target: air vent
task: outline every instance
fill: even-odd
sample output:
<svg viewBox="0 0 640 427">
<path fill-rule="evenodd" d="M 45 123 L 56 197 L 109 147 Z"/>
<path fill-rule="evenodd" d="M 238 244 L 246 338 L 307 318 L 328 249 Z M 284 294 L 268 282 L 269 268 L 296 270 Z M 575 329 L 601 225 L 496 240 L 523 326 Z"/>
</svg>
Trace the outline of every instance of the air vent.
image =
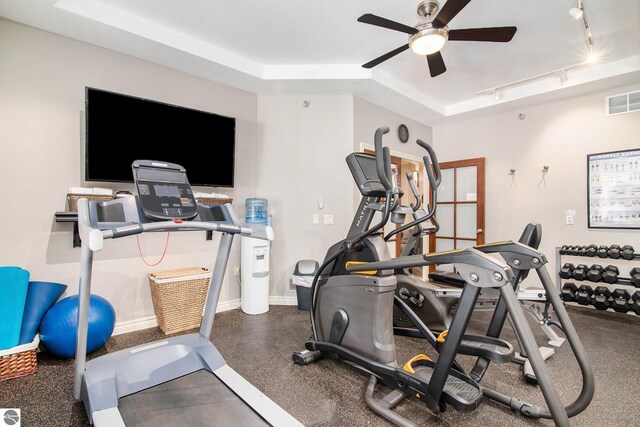
<svg viewBox="0 0 640 427">
<path fill-rule="evenodd" d="M 607 106 L 607 115 L 616 115 L 624 113 L 640 111 L 640 91 L 627 93 L 611 96 L 606 98 Z"/>
</svg>

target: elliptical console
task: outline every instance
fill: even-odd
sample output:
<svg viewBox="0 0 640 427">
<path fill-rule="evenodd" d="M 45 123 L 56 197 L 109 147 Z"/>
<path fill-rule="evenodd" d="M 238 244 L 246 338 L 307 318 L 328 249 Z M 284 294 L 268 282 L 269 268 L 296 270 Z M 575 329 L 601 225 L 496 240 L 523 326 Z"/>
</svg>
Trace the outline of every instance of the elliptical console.
<svg viewBox="0 0 640 427">
<path fill-rule="evenodd" d="M 156 221 L 175 220 L 173 219 L 191 220 L 197 216 L 197 205 L 186 174 L 186 169 L 177 164 L 147 160 L 135 160 L 132 165 L 134 181 L 138 193 L 141 209 L 148 218 Z"/>
</svg>

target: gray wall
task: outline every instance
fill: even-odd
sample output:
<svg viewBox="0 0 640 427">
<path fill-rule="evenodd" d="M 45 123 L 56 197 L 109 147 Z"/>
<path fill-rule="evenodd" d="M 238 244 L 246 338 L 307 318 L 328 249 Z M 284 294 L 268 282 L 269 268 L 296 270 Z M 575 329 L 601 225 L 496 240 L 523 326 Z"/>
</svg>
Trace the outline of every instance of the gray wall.
<svg viewBox="0 0 640 427">
<path fill-rule="evenodd" d="M 69 187 L 82 185 L 81 151 L 85 85 L 213 112 L 237 118 L 236 151 L 236 188 L 218 190 L 234 197 L 240 215 L 244 198 L 255 194 L 257 159 L 257 96 L 107 50 L 0 19 L 0 118 L 0 169 L 2 173 L 2 197 L 12 210 L 4 212 L 1 228 L 0 265 L 18 265 L 30 270 L 32 279 L 54 281 L 69 285 L 68 295 L 77 293 L 79 249 L 71 247 L 71 226 L 54 223 L 54 212 L 66 210 L 66 194 Z M 105 249 L 95 257 L 93 293 L 107 297 L 115 307 L 118 322 L 141 319 L 154 315 L 146 275 L 150 271 L 195 265 L 212 266 L 216 241 L 206 242 L 202 233 L 174 233 L 171 237 L 165 261 L 157 267 L 148 267 L 140 260 L 134 238 L 108 242 Z M 159 258 L 165 243 L 164 233 L 140 237 L 143 252 L 152 262 Z M 236 279 L 227 275 L 220 301 L 232 301 L 240 298 Z M 209 156 L 213 168 L 216 164 L 215 147 L 194 147 L 194 155 Z M 236 242 L 229 266 L 239 265 L 239 242 Z"/>
<path fill-rule="evenodd" d="M 295 291 L 290 288 L 290 278 L 296 262 L 302 259 L 314 259 L 321 263 L 328 248 L 332 244 L 345 237 L 353 215 L 352 196 L 352 179 L 344 159 L 353 149 L 353 97 L 349 96 L 291 95 L 267 95 L 258 97 L 258 122 L 259 132 L 257 194 L 268 199 L 276 238 L 272 244 L 270 282 L 271 301 L 277 302 L 279 297 L 294 297 Z M 326 214 L 334 216 L 334 225 L 324 224 L 323 218 Z M 314 213 L 320 216 L 320 224 L 311 224 Z M 318 198 L 324 198 L 324 207 L 319 209 Z M 302 106 L 305 99 L 309 102 L 309 107 Z"/>
<path fill-rule="evenodd" d="M 382 126 L 389 126 L 390 132 L 383 137 L 383 144 L 391 149 L 392 152 L 406 154 L 420 158 L 425 154 L 423 149 L 418 146 L 415 142 L 417 138 L 432 144 L 433 136 L 432 128 L 430 127 L 358 98 L 354 98 L 353 118 L 354 128 L 354 140 L 353 151 L 360 151 L 360 143 L 365 143 L 373 146 L 373 137 L 376 129 Z M 403 144 L 399 139 L 397 131 L 398 126 L 403 123 L 407 125 L 409 132 L 409 141 Z"/>
<path fill-rule="evenodd" d="M 497 114 L 489 115 L 434 128 L 434 145 L 441 161 L 447 161 L 486 156 L 486 242 L 518 238 L 527 222 L 539 222 L 543 228 L 542 250 L 551 260 L 551 268 L 555 269 L 554 248 L 563 244 L 631 244 L 639 249 L 639 232 L 635 230 L 595 230 L 587 228 L 587 183 L 586 154 L 640 147 L 640 113 L 631 113 L 614 116 L 605 116 L 605 96 L 640 90 L 640 84 L 628 86 Z M 575 225 L 565 225 L 565 209 L 576 209 Z M 549 166 L 545 185 L 540 183 L 544 164 Z M 511 185 L 511 178 L 508 174 L 511 168 L 515 169 L 515 185 Z M 523 121 L 518 118 L 519 112 L 527 115 Z"/>
</svg>

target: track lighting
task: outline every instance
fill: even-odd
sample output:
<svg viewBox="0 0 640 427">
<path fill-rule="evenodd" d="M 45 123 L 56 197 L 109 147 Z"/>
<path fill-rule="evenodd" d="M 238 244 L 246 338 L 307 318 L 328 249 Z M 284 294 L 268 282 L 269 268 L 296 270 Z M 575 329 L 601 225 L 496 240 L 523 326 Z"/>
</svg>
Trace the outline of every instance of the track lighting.
<svg viewBox="0 0 640 427">
<path fill-rule="evenodd" d="M 592 32 L 591 28 L 588 23 L 586 15 L 584 9 L 584 5 L 582 0 L 578 0 L 578 8 L 581 14 L 577 15 L 572 14 L 572 10 L 577 8 L 572 8 L 569 13 L 573 17 L 576 19 L 581 19 L 582 21 L 585 36 L 589 53 L 586 62 L 589 64 L 593 64 L 598 62 L 599 58 L 595 50 L 595 46 L 592 37 Z"/>
<path fill-rule="evenodd" d="M 477 92 L 476 95 L 486 95 L 491 96 L 496 100 L 501 98 L 505 89 L 527 84 L 533 81 L 545 79 L 551 77 L 558 77 L 561 85 L 566 83 L 569 78 L 569 71 L 598 63 L 600 58 L 592 38 L 592 32 L 586 17 L 583 0 L 578 0 L 576 6 L 569 10 L 570 16 L 577 20 L 581 19 L 588 50 L 588 54 L 585 61 L 555 70 L 529 77 L 508 83 L 496 86 Z"/>
<path fill-rule="evenodd" d="M 569 78 L 569 72 L 573 70 L 584 68 L 592 63 L 586 61 L 582 62 L 565 67 L 511 82 L 485 89 L 476 93 L 476 95 L 486 95 L 494 97 L 494 99 L 500 99 L 507 89 L 527 84 L 537 80 L 542 80 L 551 77 L 559 78 L 561 83 L 565 83 Z M 594 53 L 597 62 L 598 56 Z"/>
<path fill-rule="evenodd" d="M 573 18 L 577 20 L 581 18 L 583 14 L 583 13 L 582 9 L 574 7 L 569 10 L 569 15 Z"/>
<path fill-rule="evenodd" d="M 581 2 L 579 2 L 578 5 L 578 7 L 573 7 L 569 10 L 569 14 L 573 19 L 577 20 L 583 17 L 583 10 L 581 6 Z"/>
<path fill-rule="evenodd" d="M 559 74 L 559 78 L 561 83 L 565 83 L 568 79 L 567 72 L 564 68 Z"/>
</svg>

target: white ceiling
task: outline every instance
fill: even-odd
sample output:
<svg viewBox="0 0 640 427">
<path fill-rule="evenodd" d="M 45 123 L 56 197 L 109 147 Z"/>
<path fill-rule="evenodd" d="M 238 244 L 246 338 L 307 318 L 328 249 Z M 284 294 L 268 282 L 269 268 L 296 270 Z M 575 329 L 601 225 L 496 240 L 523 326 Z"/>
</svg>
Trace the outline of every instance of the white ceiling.
<svg viewBox="0 0 640 427">
<path fill-rule="evenodd" d="M 408 42 L 406 34 L 357 22 L 359 15 L 371 13 L 411 26 L 419 22 L 415 11 L 419 0 L 377 0 L 271 1 L 247 0 L 243 2 L 214 0 L 0 0 L 0 16 L 35 27 L 98 45 L 255 93 L 351 93 L 429 125 L 464 117 L 632 83 L 640 82 L 640 0 L 583 0 L 594 43 L 602 59 L 598 66 L 572 68 L 567 72 L 568 80 L 562 83 L 557 73 L 534 79 L 529 78 L 576 65 L 585 60 L 587 44 L 582 21 L 572 19 L 567 12 L 578 0 L 472 0 L 448 25 L 452 29 L 514 25 L 519 29 L 510 43 L 450 42 L 441 50 L 448 72 L 435 78 L 429 77 L 425 59 L 408 50 L 370 70 L 363 69 L 360 65 Z M 500 100 L 477 92 L 523 79 L 527 81 L 500 90 Z"/>
</svg>

